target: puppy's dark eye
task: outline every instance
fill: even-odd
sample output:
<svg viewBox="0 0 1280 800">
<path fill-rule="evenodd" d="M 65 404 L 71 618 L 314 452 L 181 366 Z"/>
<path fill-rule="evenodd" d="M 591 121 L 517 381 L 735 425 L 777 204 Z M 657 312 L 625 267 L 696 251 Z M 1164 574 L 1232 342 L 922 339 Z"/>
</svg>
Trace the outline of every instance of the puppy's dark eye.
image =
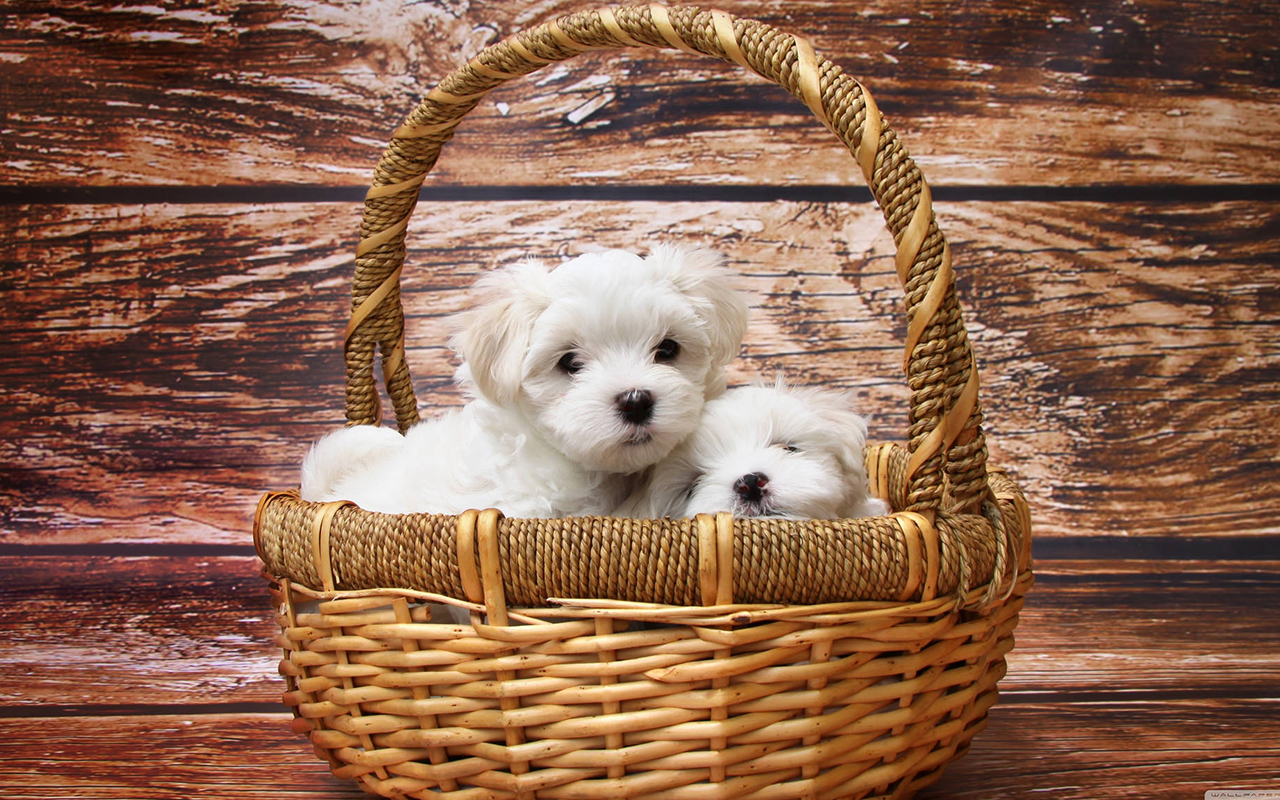
<svg viewBox="0 0 1280 800">
<path fill-rule="evenodd" d="M 680 351 L 680 347 L 679 343 L 672 339 L 667 338 L 661 341 L 654 350 L 655 358 L 656 363 L 667 363 L 675 360 Z"/>
<path fill-rule="evenodd" d="M 557 367 L 566 374 L 571 375 L 575 374 L 583 368 L 583 364 L 578 353 L 571 351 L 563 354 L 557 363 Z"/>
<path fill-rule="evenodd" d="M 797 453 L 801 452 L 800 447 L 792 443 L 787 443 L 783 445 L 783 449 L 788 452 L 793 453 Z"/>
</svg>

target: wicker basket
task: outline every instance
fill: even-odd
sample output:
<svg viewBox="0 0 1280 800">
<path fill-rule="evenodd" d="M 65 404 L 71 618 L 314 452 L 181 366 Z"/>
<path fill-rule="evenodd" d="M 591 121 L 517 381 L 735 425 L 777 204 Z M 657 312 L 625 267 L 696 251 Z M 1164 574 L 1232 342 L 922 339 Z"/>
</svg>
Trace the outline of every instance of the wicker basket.
<svg viewBox="0 0 1280 800">
<path fill-rule="evenodd" d="M 1007 476 L 988 469 L 972 354 L 955 296 L 950 253 L 933 217 L 928 186 L 862 86 L 820 55 L 802 38 L 719 12 L 653 5 L 578 13 L 527 31 L 489 48 L 440 83 L 394 134 L 367 197 L 347 340 L 347 417 L 353 423 L 377 423 L 380 414 L 372 361 L 380 348 L 387 387 L 402 430 L 418 419 L 405 359 L 399 287 L 406 226 L 421 184 L 456 125 L 493 87 L 589 49 L 626 47 L 674 48 L 733 62 L 779 84 L 805 103 L 850 149 L 863 171 L 894 237 L 908 318 L 905 370 L 911 393 L 907 447 L 880 444 L 866 453 L 874 491 L 895 509 L 885 518 L 825 521 L 738 520 L 727 514 L 686 519 L 506 519 L 493 510 L 452 515 L 375 515 L 346 503 L 311 504 L 286 491 L 264 496 L 255 517 L 255 543 L 279 609 L 287 706 L 333 772 L 387 797 L 728 799 L 906 797 L 933 781 L 985 725 L 1031 575 L 1029 514 L 1023 494 Z M 455 606 L 471 624 L 431 622 L 431 604 Z"/>
</svg>

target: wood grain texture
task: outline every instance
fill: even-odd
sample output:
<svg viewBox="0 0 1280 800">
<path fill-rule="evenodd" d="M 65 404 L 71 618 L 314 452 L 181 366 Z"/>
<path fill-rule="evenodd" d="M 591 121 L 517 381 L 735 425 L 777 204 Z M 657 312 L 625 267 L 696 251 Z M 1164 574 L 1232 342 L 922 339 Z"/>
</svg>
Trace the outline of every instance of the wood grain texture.
<svg viewBox="0 0 1280 800">
<path fill-rule="evenodd" d="M 1197 799 L 1210 789 L 1254 789 L 1275 791 L 1280 752 L 1273 737 L 1276 703 L 1219 701 L 1175 702 L 1158 706 L 1118 703 L 1087 705 L 996 706 L 970 752 L 947 769 L 939 782 L 919 795 L 919 800 L 985 800 L 992 797 L 1027 798 L 1046 794 L 1070 800 L 1131 800 L 1156 796 Z M 12 800 L 60 800 L 72 796 L 86 800 L 178 800 L 195 796 L 236 800 L 267 800 L 280 797 L 314 800 L 354 800 L 365 797 L 351 782 L 334 779 L 303 738 L 290 732 L 285 714 L 216 715 L 39 719 L 0 719 L 0 783 Z"/>
<path fill-rule="evenodd" d="M 305 445 L 341 418 L 341 335 L 360 208 L 356 202 L 255 204 L 328 186 L 330 200 L 365 186 L 389 133 L 439 78 L 489 43 L 583 3 L 357 0 L 107 3 L 0 0 L 0 199 L 94 188 L 107 205 L 0 205 L 0 705 L 0 795 L 17 800 L 364 798 L 353 784 L 332 778 L 281 710 L 274 623 L 248 535 L 258 493 L 291 485 Z M 1274 553 L 1280 499 L 1280 272 L 1278 0 L 936 2 L 719 1 L 713 5 L 807 35 L 823 53 L 865 81 L 933 185 L 962 187 L 936 208 L 956 255 L 960 295 L 980 362 L 992 460 L 1016 473 L 1031 498 L 1037 535 L 1080 560 L 1041 560 L 989 727 L 921 800 L 1197 798 L 1210 789 L 1280 789 L 1275 725 L 1280 681 L 1280 554 Z M 591 247 L 641 248 L 656 236 L 712 245 L 728 253 L 757 309 L 734 381 L 777 371 L 854 390 L 872 419 L 873 439 L 903 438 L 900 294 L 879 212 L 806 187 L 862 184 L 855 162 L 794 98 L 728 66 L 675 53 L 589 53 L 498 90 L 465 120 L 428 186 L 627 186 L 792 187 L 785 202 L 423 202 L 412 225 L 406 281 L 410 360 L 425 413 L 455 404 L 445 317 L 469 304 L 466 288 L 480 272 L 533 253 L 552 260 Z M 1076 186 L 1102 202 L 1025 202 L 1040 194 L 1063 201 Z M 1024 201 L 977 202 L 969 184 Z M 133 205 L 160 196 L 198 203 Z"/>
<path fill-rule="evenodd" d="M 291 732 L 288 714 L 217 715 L 169 716 L 88 717 L 61 719 L 0 719 L 0 785 L 11 800 L 50 800 L 73 797 L 88 800 L 181 800 L 198 796 L 223 800 L 267 800 L 274 797 L 302 800 L 361 800 L 368 797 L 352 781 L 342 781 L 329 774 L 328 765 L 315 757 L 305 739 Z"/>
<path fill-rule="evenodd" d="M 1083 705 L 995 706 L 987 729 L 976 738 L 971 752 L 948 768 L 940 782 L 921 793 L 917 800 L 983 800 L 994 797 L 1025 798 L 1048 796 L 1070 800 L 1133 800 L 1156 797 L 1201 800 L 1207 791 L 1228 789 L 1279 790 L 1280 754 L 1272 734 L 1278 703 L 1274 699 L 1263 701 L 1218 701 L 1176 702 L 1157 705 L 1138 703 L 1104 703 Z"/>
<path fill-rule="evenodd" d="M 280 653 L 274 641 L 279 632 L 257 559 L 251 556 L 203 558 L 179 557 L 98 558 L 18 557 L 0 557 L 0 630 L 5 631 L 5 646 L 0 651 L 0 717 L 42 705 L 75 707 L 278 703 L 284 685 L 277 673 Z"/>
<path fill-rule="evenodd" d="M 6 631 L 5 647 L 0 649 L 0 717 L 43 713 L 42 709 L 73 708 L 92 715 L 116 707 L 186 706 L 205 711 L 237 704 L 278 704 L 285 685 L 278 675 L 278 632 L 256 558 L 227 556 L 60 557 L 0 555 L 0 630 Z M 1049 562 L 1037 563 L 1037 585 L 1029 595 L 1001 687 L 1003 702 L 1017 704 L 1056 702 L 1169 702 L 1227 696 L 1274 697 L 1280 682 L 1280 632 L 1274 624 L 1274 610 L 1280 603 L 1280 562 Z"/>
<path fill-rule="evenodd" d="M 365 183 L 390 132 L 435 82 L 490 42 L 582 6 L 569 2 L 415 3 L 387 0 L 189 4 L 178 0 L 109 7 L 81 0 L 56 5 L 6 0 L 0 7 L 0 86 L 6 112 L 0 134 L 0 180 L 17 185 L 82 184 Z M 724 9 L 806 35 L 829 58 L 866 82 L 932 182 L 940 184 L 1263 183 L 1280 180 L 1280 157 L 1271 143 L 1280 115 L 1274 23 L 1280 4 L 1155 0 L 1127 3 L 986 2 L 927 3 L 887 0 L 860 4 L 854 13 L 838 3 L 720 2 Z M 622 52 L 586 55 L 500 89 L 465 122 L 433 180 L 446 184 L 628 182 L 861 184 L 858 170 L 832 137 L 788 94 L 716 61 L 671 53 Z"/>
<path fill-rule="evenodd" d="M 0 411 L 0 540 L 11 543 L 149 541 L 245 543 L 251 511 L 261 490 L 289 486 L 308 442 L 341 420 L 340 348 L 358 209 L 348 203 L 280 206 L 32 206 L 11 214 L 17 236 L 0 244 L 0 283 L 12 310 L 0 320 L 0 373 L 9 401 Z M 1107 534 L 1202 536 L 1276 533 L 1280 437 L 1271 419 L 1280 382 L 1280 277 L 1270 267 L 1280 235 L 1280 207 L 1266 203 L 1124 206 L 1078 203 L 956 203 L 938 209 L 956 254 L 960 295 L 979 358 L 992 457 L 1020 477 L 1033 500 L 1038 534 L 1058 536 Z M 756 308 L 743 357 L 730 371 L 734 383 L 780 370 L 797 380 L 841 386 L 856 392 L 876 439 L 901 440 L 905 430 L 906 394 L 899 367 L 903 326 L 888 236 L 873 206 L 806 203 L 567 203 L 425 204 L 414 219 L 404 284 L 410 360 L 425 412 L 460 402 L 451 388 L 446 316 L 468 306 L 467 288 L 480 272 L 534 253 L 549 258 L 607 245 L 642 250 L 659 237 L 713 246 L 728 254 Z"/>
<path fill-rule="evenodd" d="M 1037 582 L 1020 617 L 1016 646 L 1008 657 L 1009 671 L 1000 688 L 1005 702 L 1020 704 L 1064 700 L 1082 703 L 1118 701 L 1153 703 L 1210 697 L 1256 697 L 1276 699 L 1280 680 L 1280 632 L 1273 623 L 1273 609 L 1280 598 L 1280 562 L 1184 561 L 1132 561 L 1036 561 Z"/>
</svg>

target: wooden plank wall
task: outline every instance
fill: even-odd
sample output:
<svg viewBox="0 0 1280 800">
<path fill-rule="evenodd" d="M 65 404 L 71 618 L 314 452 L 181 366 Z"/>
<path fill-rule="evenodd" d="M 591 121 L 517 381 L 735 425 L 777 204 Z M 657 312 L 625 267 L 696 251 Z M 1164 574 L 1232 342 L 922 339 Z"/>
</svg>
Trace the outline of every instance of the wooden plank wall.
<svg viewBox="0 0 1280 800">
<path fill-rule="evenodd" d="M 437 79 L 486 44 L 581 3 L 372 0 L 158 1 L 146 4 L 0 0 L 0 386 L 0 794 L 13 797 L 359 797 L 328 774 L 281 714 L 269 609 L 248 534 L 258 494 L 290 485 L 307 442 L 341 420 L 341 335 L 363 190 L 390 131 Z M 928 797 L 1147 797 L 1198 797 L 1213 788 L 1278 788 L 1277 703 L 1280 698 L 1280 459 L 1280 271 L 1280 78 L 1276 42 L 1280 3 L 1201 0 L 722 2 L 723 9 L 799 32 L 868 86 L 935 188 L 938 216 L 956 254 L 960 295 L 977 348 L 993 459 L 1022 481 L 1033 501 L 1038 574 L 991 726 Z M 632 51 L 586 55 L 495 91 L 448 145 L 412 225 L 406 285 L 410 359 L 424 411 L 455 404 L 442 318 L 468 304 L 466 288 L 480 272 L 529 254 L 551 258 L 602 245 L 641 249 L 662 238 L 717 246 L 740 270 L 756 310 L 735 380 L 776 372 L 857 390 L 878 439 L 901 439 L 905 417 L 899 350 L 904 327 L 889 238 L 849 155 L 785 92 L 716 62 Z"/>
</svg>

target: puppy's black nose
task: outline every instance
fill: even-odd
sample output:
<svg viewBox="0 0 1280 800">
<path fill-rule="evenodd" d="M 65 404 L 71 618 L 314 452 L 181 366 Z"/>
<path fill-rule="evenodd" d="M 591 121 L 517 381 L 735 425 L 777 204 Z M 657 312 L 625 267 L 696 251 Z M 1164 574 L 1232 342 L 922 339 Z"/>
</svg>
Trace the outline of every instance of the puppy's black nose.
<svg viewBox="0 0 1280 800">
<path fill-rule="evenodd" d="M 768 476 L 759 472 L 754 472 L 743 476 L 733 483 L 735 492 L 749 502 L 759 502 L 765 493 L 769 482 Z"/>
<path fill-rule="evenodd" d="M 654 400 L 652 393 L 647 390 L 633 389 L 618 395 L 615 399 L 616 405 L 623 418 L 628 422 L 638 425 L 646 424 L 653 416 Z"/>
</svg>

